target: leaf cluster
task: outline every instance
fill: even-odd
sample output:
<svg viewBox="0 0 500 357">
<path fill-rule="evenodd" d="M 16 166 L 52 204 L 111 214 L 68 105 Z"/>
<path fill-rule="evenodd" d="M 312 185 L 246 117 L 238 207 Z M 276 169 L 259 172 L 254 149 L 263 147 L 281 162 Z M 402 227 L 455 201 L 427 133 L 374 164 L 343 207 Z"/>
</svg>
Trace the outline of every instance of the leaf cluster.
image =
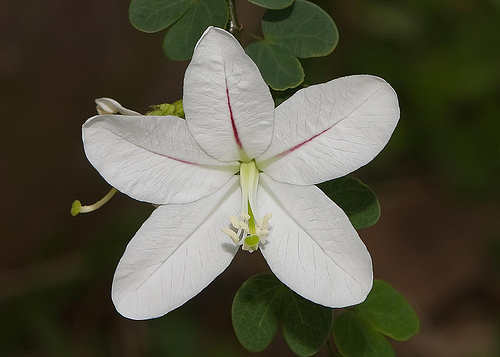
<svg viewBox="0 0 500 357">
<path fill-rule="evenodd" d="M 306 58 L 324 56 L 332 52 L 338 41 L 338 32 L 334 22 L 328 14 L 318 6 L 305 0 L 248 0 L 252 3 L 267 9 L 261 23 L 263 38 L 250 44 L 246 49 L 247 53 L 257 64 L 267 84 L 275 90 L 285 90 L 300 85 L 304 79 L 304 71 L 298 58 Z M 227 0 L 132 0 L 129 9 L 129 17 L 132 24 L 142 32 L 153 33 L 168 29 L 163 42 L 163 49 L 166 56 L 173 60 L 186 60 L 191 58 L 197 41 L 208 26 L 226 27 L 231 20 Z"/>
<path fill-rule="evenodd" d="M 320 350 L 332 333 L 338 350 L 344 357 L 382 357 L 395 356 L 394 351 L 385 336 L 401 341 L 408 339 L 419 332 L 419 321 L 415 313 L 405 298 L 386 282 L 375 280 L 372 290 L 365 301 L 361 304 L 347 309 L 333 319 L 333 310 L 304 299 L 285 286 L 273 274 L 261 274 L 248 279 L 240 288 L 234 298 L 232 309 L 233 326 L 238 339 L 245 348 L 252 352 L 259 352 L 268 347 L 281 325 L 285 341 L 293 352 L 299 356 L 310 356 Z"/>
<path fill-rule="evenodd" d="M 234 299 L 232 309 L 232 319 L 235 332 L 241 344 L 251 352 L 258 352 L 263 350 L 270 344 L 281 324 L 285 340 L 293 352 L 300 356 L 310 356 L 319 350 L 329 336 L 332 326 L 332 313 L 331 309 L 315 304 L 301 297 L 285 286 L 273 274 L 261 274 L 248 279 L 238 291 Z"/>
</svg>

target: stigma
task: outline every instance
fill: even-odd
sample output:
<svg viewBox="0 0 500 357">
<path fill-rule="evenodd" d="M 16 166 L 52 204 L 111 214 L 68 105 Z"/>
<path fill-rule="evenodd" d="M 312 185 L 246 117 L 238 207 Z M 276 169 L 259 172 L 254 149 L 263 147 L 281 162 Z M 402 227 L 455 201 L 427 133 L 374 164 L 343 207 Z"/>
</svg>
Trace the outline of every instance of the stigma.
<svg viewBox="0 0 500 357">
<path fill-rule="evenodd" d="M 240 217 L 230 216 L 229 219 L 231 225 L 222 229 L 222 232 L 229 236 L 234 243 L 242 246 L 242 249 L 251 253 L 259 248 L 259 244 L 266 244 L 266 238 L 269 234 L 269 221 L 272 217 L 271 213 L 266 214 L 262 219 L 256 219 L 254 215 L 256 211 L 256 202 L 259 177 L 259 172 L 253 160 L 240 165 L 240 185 L 242 196 L 242 205 Z"/>
<path fill-rule="evenodd" d="M 78 215 L 80 213 L 88 213 L 96 210 L 103 206 L 106 203 L 112 198 L 117 191 L 115 188 L 111 188 L 111 189 L 103 198 L 92 205 L 89 205 L 83 206 L 79 200 L 75 200 L 72 205 L 71 210 L 71 215 L 74 216 Z"/>
</svg>

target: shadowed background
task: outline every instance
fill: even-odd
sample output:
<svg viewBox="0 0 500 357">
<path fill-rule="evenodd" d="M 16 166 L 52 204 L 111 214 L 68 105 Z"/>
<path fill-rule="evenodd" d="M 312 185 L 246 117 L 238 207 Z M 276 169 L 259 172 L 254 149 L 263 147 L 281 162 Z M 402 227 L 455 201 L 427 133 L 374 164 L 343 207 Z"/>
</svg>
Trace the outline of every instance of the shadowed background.
<svg viewBox="0 0 500 357">
<path fill-rule="evenodd" d="M 260 254 L 238 253 L 233 264 L 202 293 L 164 318 L 143 322 L 128 321 L 115 311 L 109 296 L 113 271 L 128 241 L 153 209 L 120 194 L 96 213 L 71 217 L 68 211 L 74 198 L 90 205 L 110 189 L 85 158 L 81 142 L 81 124 L 96 112 L 93 99 L 104 96 L 115 98 L 128 108 L 145 113 L 149 105 L 175 101 L 182 97 L 182 78 L 188 62 L 171 62 L 164 57 L 161 47 L 164 34 L 143 34 L 128 23 L 128 2 L 115 0 L 37 1 L 0 2 L 0 99 L 3 127 L 0 143 L 1 236 L 0 265 L 0 355 L 14 356 L 248 356 L 232 332 L 230 313 L 232 298 L 241 284 L 253 274 L 269 270 Z M 401 121 L 387 148 L 369 165 L 354 174 L 378 193 L 383 215 L 377 225 L 359 232 L 373 256 L 375 277 L 387 281 L 405 295 L 421 318 L 422 332 L 409 342 L 393 343 L 398 356 L 496 356 L 500 351 L 498 342 L 500 243 L 499 199 L 500 125 L 500 2 L 496 0 L 443 1 L 413 0 L 405 2 L 356 0 L 352 1 L 315 1 L 333 17 L 340 31 L 340 43 L 329 57 L 303 61 L 308 85 L 344 75 L 366 73 L 382 76 L 398 91 L 401 107 Z M 258 34 L 262 10 L 244 1 L 237 1 L 240 20 L 248 30 Z M 267 350 L 255 356 L 292 355 L 279 335 Z"/>
</svg>

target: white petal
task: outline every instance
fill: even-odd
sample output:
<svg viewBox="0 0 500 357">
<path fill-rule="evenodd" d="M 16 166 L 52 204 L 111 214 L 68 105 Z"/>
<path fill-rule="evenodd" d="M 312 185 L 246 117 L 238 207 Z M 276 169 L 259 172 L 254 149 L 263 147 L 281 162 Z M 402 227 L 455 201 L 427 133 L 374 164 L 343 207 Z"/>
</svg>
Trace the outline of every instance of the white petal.
<svg viewBox="0 0 500 357">
<path fill-rule="evenodd" d="M 201 147 L 210 155 L 217 159 L 224 161 L 240 160 L 247 161 L 263 153 L 267 148 L 271 140 L 274 114 L 274 103 L 269 90 L 255 64 L 246 54 L 236 39 L 230 34 L 222 29 L 209 27 L 199 40 L 185 75 L 183 104 L 189 129 Z"/>
<path fill-rule="evenodd" d="M 118 113 L 124 115 L 130 115 L 135 116 L 142 115 L 137 112 L 128 109 L 123 107 L 120 103 L 113 99 L 109 98 L 99 98 L 95 100 L 97 108 L 96 108 L 98 113 L 103 115 L 108 114 L 116 114 Z"/>
<path fill-rule="evenodd" d="M 365 246 L 343 211 L 315 186 L 298 186 L 279 183 L 262 173 L 258 199 L 260 215 L 270 212 L 273 216 L 269 222 L 270 232 L 261 251 L 274 274 L 287 286 L 303 297 L 319 304 L 330 307 L 344 307 L 362 302 L 370 291 L 373 279 L 371 258 Z"/>
<path fill-rule="evenodd" d="M 186 204 L 173 204 L 161 206 L 155 210 L 129 243 L 115 273 L 112 288 L 112 297 L 116 308 L 123 316 L 133 319 L 147 319 L 161 316 L 180 306 L 200 292 L 221 273 L 225 270 L 232 260 L 238 248 L 221 230 L 228 225 L 228 217 L 240 208 L 240 195 L 237 178 L 234 178 L 219 191 L 198 201 Z"/>
<path fill-rule="evenodd" d="M 275 125 L 272 142 L 268 150 L 257 159 L 258 167 L 276 180 L 292 184 L 307 185 L 321 182 L 343 176 L 370 162 L 385 146 L 396 126 L 399 118 L 399 108 L 396 94 L 390 85 L 380 78 L 366 75 L 339 78 L 323 84 L 313 86 L 300 90 L 276 109 Z"/>
<path fill-rule="evenodd" d="M 207 155 L 198 145 L 187 129 L 185 120 L 172 116 L 118 116 L 108 115 L 90 118 L 83 126 L 83 138 L 85 151 L 88 159 L 110 185 L 138 200 L 159 204 L 191 202 L 214 192 L 224 185 L 238 170 L 238 163 L 229 164 L 220 162 Z"/>
</svg>

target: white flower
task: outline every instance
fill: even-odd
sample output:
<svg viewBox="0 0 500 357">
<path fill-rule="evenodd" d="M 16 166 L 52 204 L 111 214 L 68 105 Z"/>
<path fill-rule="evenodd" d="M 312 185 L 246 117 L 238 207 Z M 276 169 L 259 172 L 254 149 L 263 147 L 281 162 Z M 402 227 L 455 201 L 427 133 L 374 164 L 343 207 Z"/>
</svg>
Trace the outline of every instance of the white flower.
<svg viewBox="0 0 500 357">
<path fill-rule="evenodd" d="M 202 290 L 228 266 L 240 246 L 249 251 L 260 249 L 274 274 L 292 290 L 311 301 L 330 307 L 342 307 L 362 302 L 372 287 L 372 265 L 369 253 L 343 211 L 314 185 L 348 174 L 372 160 L 387 143 L 400 117 L 395 91 L 382 79 L 366 75 L 346 77 L 302 89 L 275 109 L 271 95 L 256 66 L 233 37 L 226 31 L 212 27 L 207 29 L 196 46 L 192 60 L 185 73 L 183 102 L 186 119 L 170 116 L 145 116 L 99 115 L 89 119 L 83 126 L 84 148 L 89 161 L 112 186 L 138 200 L 160 205 L 140 228 L 128 245 L 115 273 L 112 289 L 113 302 L 120 314 L 133 319 L 145 319 L 161 316 L 183 304 Z"/>
</svg>

